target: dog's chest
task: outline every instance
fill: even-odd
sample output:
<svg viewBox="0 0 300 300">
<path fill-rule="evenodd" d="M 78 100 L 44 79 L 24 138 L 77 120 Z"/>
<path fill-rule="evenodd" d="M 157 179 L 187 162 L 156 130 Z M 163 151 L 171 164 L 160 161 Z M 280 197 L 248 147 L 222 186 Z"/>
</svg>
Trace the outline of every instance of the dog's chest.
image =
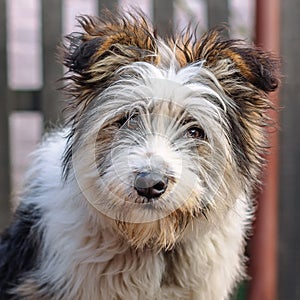
<svg viewBox="0 0 300 300">
<path fill-rule="evenodd" d="M 89 273 L 85 278 L 86 283 L 82 284 L 82 290 L 77 294 L 81 295 L 80 299 L 94 299 L 137 300 L 141 299 L 148 300 L 175 299 L 191 299 L 191 295 L 190 276 L 193 276 L 187 269 L 189 265 L 189 259 L 185 257 L 183 253 L 179 253 L 176 250 L 164 253 L 156 254 L 147 251 L 134 253 L 130 251 L 121 255 L 117 255 L 104 265 L 100 265 L 96 268 L 89 268 Z M 94 275 L 90 274 L 92 270 L 96 271 Z"/>
</svg>

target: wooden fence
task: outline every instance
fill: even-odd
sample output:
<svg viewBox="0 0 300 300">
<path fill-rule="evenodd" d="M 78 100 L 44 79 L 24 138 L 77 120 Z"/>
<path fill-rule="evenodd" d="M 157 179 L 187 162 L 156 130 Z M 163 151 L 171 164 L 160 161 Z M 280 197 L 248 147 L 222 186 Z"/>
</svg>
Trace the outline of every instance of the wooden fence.
<svg viewBox="0 0 300 300">
<path fill-rule="evenodd" d="M 46 125 L 50 121 L 56 123 L 60 109 L 59 101 L 60 97 L 53 83 L 62 76 L 62 66 L 56 63 L 55 55 L 57 43 L 62 35 L 63 19 L 62 0 L 41 0 L 42 47 L 43 83 L 41 90 L 12 90 L 8 88 L 7 65 L 7 26 L 6 5 L 8 0 L 0 0 L 0 127 L 0 231 L 10 220 L 10 202 L 11 186 L 9 136 L 8 116 L 13 110 L 29 110 L 41 111 Z M 299 104 L 295 101 L 291 109 L 284 114 L 285 127 L 289 130 L 290 134 L 283 134 L 284 145 L 283 152 L 286 156 L 282 159 L 287 161 L 289 165 L 281 164 L 282 174 L 282 180 L 285 184 L 281 192 L 281 197 L 286 200 L 280 204 L 280 218 L 284 226 L 280 229 L 282 242 L 280 249 L 280 279 L 280 299 L 300 299 L 300 285 L 297 281 L 300 275 L 299 263 L 294 264 L 295 252 L 300 249 L 300 240 L 297 236 L 297 226 L 293 227 L 288 216 L 292 216 L 296 221 L 300 205 L 296 198 L 299 193 L 300 164 L 296 169 L 294 161 L 297 155 L 299 163 L 299 143 L 294 142 L 298 129 L 297 125 L 300 111 Z M 297 26 L 300 22 L 297 13 L 299 9 L 298 0 L 286 0 L 283 12 L 284 21 L 282 42 L 284 51 L 289 60 L 286 69 L 292 76 L 291 86 L 295 95 L 299 94 L 299 77 L 294 67 L 292 60 L 297 54 L 300 38 L 295 37 L 291 33 L 297 34 Z M 174 3 L 179 0 L 152 0 L 153 21 L 161 31 L 160 34 L 169 34 L 172 29 L 171 25 L 174 15 Z M 230 12 L 229 0 L 198 0 L 206 3 L 207 23 L 209 28 L 222 23 L 228 23 Z M 104 7 L 112 8 L 117 5 L 117 0 L 98 1 L 99 10 Z M 286 87 L 282 92 L 285 98 L 292 97 Z M 291 258 L 286 258 L 285 253 L 291 254 Z M 254 300 L 270 299 L 268 297 Z M 289 193 L 285 187 L 289 187 Z M 289 272 L 290 268 L 294 272 Z M 298 220 L 298 229 L 300 224 Z M 284 214 L 287 210 L 288 214 Z"/>
</svg>

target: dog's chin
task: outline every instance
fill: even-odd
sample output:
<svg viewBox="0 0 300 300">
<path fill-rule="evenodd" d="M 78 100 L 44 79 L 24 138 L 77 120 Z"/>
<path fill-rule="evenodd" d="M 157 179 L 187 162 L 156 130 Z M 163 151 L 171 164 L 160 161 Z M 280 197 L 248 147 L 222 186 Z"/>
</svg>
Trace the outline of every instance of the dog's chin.
<svg viewBox="0 0 300 300">
<path fill-rule="evenodd" d="M 169 215 L 161 219 L 152 222 L 142 223 L 132 223 L 120 221 L 116 221 L 116 223 L 118 230 L 131 246 L 137 249 L 142 249 L 149 248 L 156 251 L 166 250 L 171 250 L 181 239 L 186 228 L 193 218 L 191 213 L 184 212 L 180 210 L 176 210 Z"/>
</svg>

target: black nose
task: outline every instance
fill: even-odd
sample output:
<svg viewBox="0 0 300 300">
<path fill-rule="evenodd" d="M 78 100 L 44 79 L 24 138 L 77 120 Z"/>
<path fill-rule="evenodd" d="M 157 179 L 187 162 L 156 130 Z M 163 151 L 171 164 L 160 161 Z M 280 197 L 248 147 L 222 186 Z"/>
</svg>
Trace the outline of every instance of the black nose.
<svg viewBox="0 0 300 300">
<path fill-rule="evenodd" d="M 137 192 L 140 196 L 144 196 L 149 199 L 158 197 L 164 193 L 167 187 L 168 183 L 168 179 L 166 176 L 156 172 L 142 172 L 137 174 L 135 179 L 134 186 Z"/>
</svg>

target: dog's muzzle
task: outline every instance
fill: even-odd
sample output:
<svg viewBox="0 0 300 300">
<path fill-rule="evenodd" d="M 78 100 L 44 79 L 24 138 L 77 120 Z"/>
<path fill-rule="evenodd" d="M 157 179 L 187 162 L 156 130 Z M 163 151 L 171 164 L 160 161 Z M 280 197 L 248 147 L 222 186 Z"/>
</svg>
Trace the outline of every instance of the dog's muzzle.
<svg viewBox="0 0 300 300">
<path fill-rule="evenodd" d="M 166 190 L 168 185 L 168 180 L 167 176 L 164 175 L 157 172 L 142 172 L 137 174 L 135 179 L 134 186 L 134 187 L 139 195 L 145 197 L 149 199 L 157 198 L 163 194 Z"/>
</svg>

